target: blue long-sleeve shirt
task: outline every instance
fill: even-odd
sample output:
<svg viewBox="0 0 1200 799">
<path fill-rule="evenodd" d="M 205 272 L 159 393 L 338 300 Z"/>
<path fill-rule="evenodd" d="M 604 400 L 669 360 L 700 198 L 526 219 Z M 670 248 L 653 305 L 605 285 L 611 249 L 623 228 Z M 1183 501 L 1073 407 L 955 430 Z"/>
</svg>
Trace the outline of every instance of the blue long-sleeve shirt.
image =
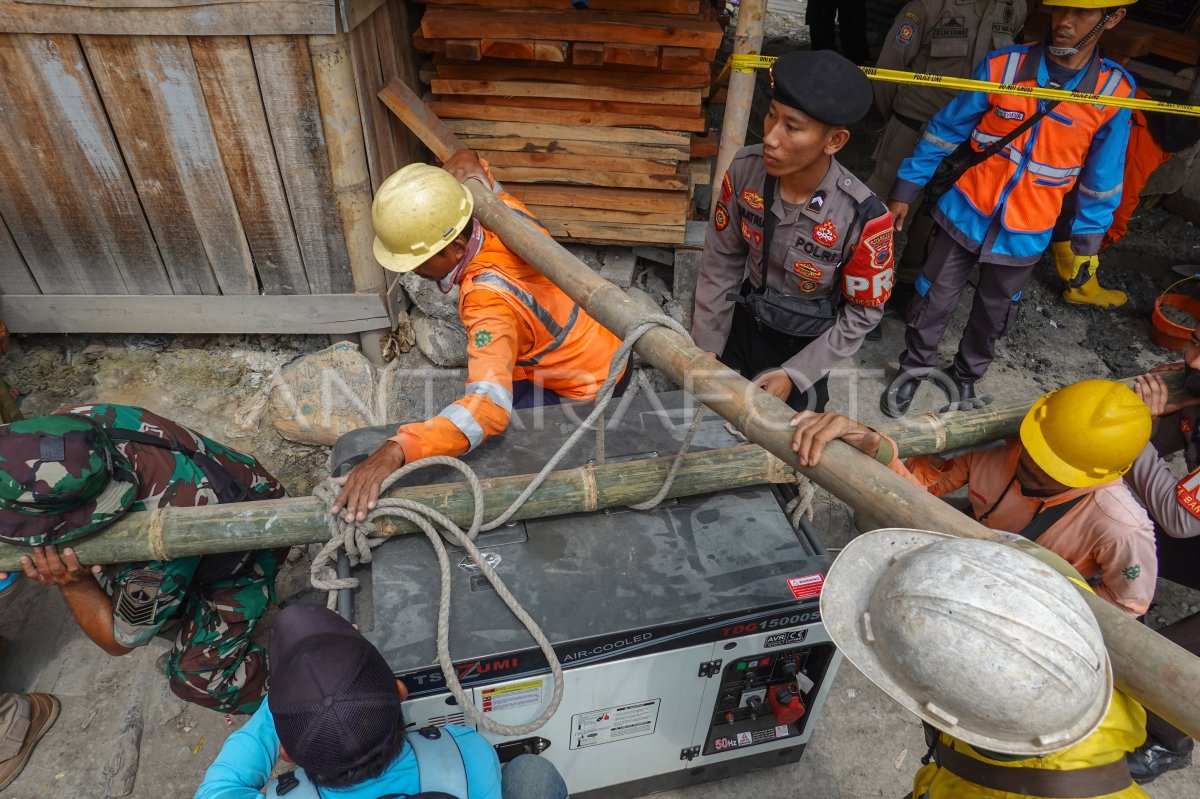
<svg viewBox="0 0 1200 799">
<path fill-rule="evenodd" d="M 260 790 L 266 786 L 280 753 L 280 744 L 268 704 L 265 700 L 243 727 L 228 738 L 195 794 L 195 799 L 261 799 Z M 501 769 L 495 750 L 480 734 L 463 727 L 450 725 L 440 729 L 453 736 L 465 762 L 469 799 L 501 799 Z M 378 778 L 349 788 L 320 788 L 323 799 L 377 799 L 381 796 L 396 793 L 404 795 L 419 793 L 420 785 L 416 755 L 406 743 L 401 752 Z"/>
<path fill-rule="evenodd" d="M 1041 120 L 1034 124 L 1023 149 L 1016 154 L 1021 163 L 1007 185 L 995 212 L 983 214 L 956 184 L 943 195 L 933 213 L 935 218 L 958 242 L 991 263 L 1022 265 L 1036 262 L 1048 246 L 1055 221 L 1048 218 L 1045 229 L 1036 232 L 1010 230 L 999 219 L 1009 192 L 1031 167 L 1034 144 L 1043 132 Z M 1122 108 L 1097 130 L 1079 173 L 1075 213 L 1071 227 L 1073 251 L 1082 255 L 1096 254 L 1120 202 L 1125 153 L 1129 141 L 1130 111 Z M 993 108 L 990 94 L 965 90 L 933 117 L 912 156 L 903 162 L 890 195 L 892 199 L 910 204 L 933 175 L 939 163 L 975 131 L 982 117 Z M 990 81 L 990 61 L 999 56 L 1030 51 L 1036 45 L 1021 45 L 992 52 L 974 69 L 973 79 Z M 1080 70 L 1062 89 L 1074 91 L 1085 76 L 1097 73 L 1096 56 L 1091 63 Z M 1051 83 L 1044 54 L 1038 47 L 1037 84 L 1046 88 Z M 1104 60 L 1103 67 L 1117 71 L 1133 86 L 1133 80 L 1117 65 Z M 1054 109 L 1047 115 L 1070 125 L 1072 120 Z M 991 157 L 1002 159 L 1007 155 L 1003 152 Z M 1032 66 L 1021 65 L 1022 73 Z M 1048 101 L 1041 100 L 1039 109 Z"/>
</svg>

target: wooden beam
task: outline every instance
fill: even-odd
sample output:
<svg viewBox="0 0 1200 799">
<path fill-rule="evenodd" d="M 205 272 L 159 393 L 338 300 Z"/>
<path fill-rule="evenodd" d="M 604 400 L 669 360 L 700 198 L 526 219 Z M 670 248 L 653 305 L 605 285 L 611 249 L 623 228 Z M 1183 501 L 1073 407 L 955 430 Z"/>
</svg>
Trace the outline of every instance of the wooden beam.
<svg viewBox="0 0 1200 799">
<path fill-rule="evenodd" d="M 463 134 L 458 135 L 465 145 L 477 151 L 500 151 L 529 154 L 556 154 L 586 156 L 609 156 L 619 159 L 652 159 L 657 162 L 662 161 L 678 162 L 687 161 L 689 157 L 688 148 L 626 143 L 606 140 L 602 131 L 615 130 L 610 128 L 601 128 L 593 134 L 598 138 L 594 141 L 580 141 L 564 139 L 529 138 L 518 135 L 500 137 L 478 136 Z"/>
<path fill-rule="evenodd" d="M 590 12 L 583 13 L 567 8 L 558 11 L 541 9 L 499 10 L 458 7 L 430 6 L 422 19 L 421 30 L 426 39 L 494 37 L 498 38 L 566 40 L 581 42 L 620 42 L 630 44 L 650 44 L 708 49 L 718 48 L 724 33 L 715 21 L 696 17 L 651 13 Z"/>
<path fill-rule="evenodd" d="M 542 61 L 560 63 L 566 62 L 570 48 L 570 43 L 566 41 L 545 41 L 483 38 L 479 41 L 482 56 L 493 58 Z"/>
<path fill-rule="evenodd" d="M 685 191 L 689 188 L 686 176 L 670 175 L 661 175 L 615 172 L 598 172 L 594 173 L 572 169 L 511 166 L 493 166 L 491 170 L 496 179 L 508 183 L 537 183 L 550 182 L 571 185 L 634 188 L 674 191 Z"/>
<path fill-rule="evenodd" d="M 710 81 L 707 74 L 668 73 L 659 70 L 624 71 L 613 69 L 599 70 L 571 66 L 557 67 L 551 72 L 544 67 L 498 64 L 491 62 L 470 66 L 440 63 L 436 60 L 430 66 L 435 70 L 434 77 L 452 80 L 523 81 L 548 81 L 590 84 L 601 82 L 607 86 L 641 88 L 693 88 L 706 91 Z"/>
<path fill-rule="evenodd" d="M 279 34 L 331 34 L 337 32 L 338 12 L 334 0 L 227 0 L 215 3 L 210 0 L 166 0 L 90 3 L 85 0 L 42 2 L 35 0 L 0 0 L 0 32 L 25 33 L 57 33 L 115 35 L 249 36 Z"/>
<path fill-rule="evenodd" d="M 173 295 L 151 296 L 121 295 L 0 295 L 0 316 L 14 333 L 302 333 L 319 334 L 352 333 L 389 327 L 387 312 L 381 296 L 370 294 L 335 294 L 331 295 Z"/>
<path fill-rule="evenodd" d="M 679 192 L 601 187 L 577 187 L 528 183 L 511 186 L 511 193 L 527 205 L 564 205 L 584 208 L 617 209 L 655 213 L 671 216 L 687 213 L 688 205 L 686 194 Z"/>
<path fill-rule="evenodd" d="M 691 140 L 687 133 L 654 130 L 630 127 L 602 127 L 583 125 L 566 125 L 517 122 L 496 122 L 466 119 L 462 120 L 448 120 L 445 125 L 457 134 L 485 137 L 526 137 L 530 139 L 567 140 L 578 142 L 589 142 L 597 139 L 612 143 L 644 144 L 649 146 L 675 148 L 688 148 Z"/>
<path fill-rule="evenodd" d="M 700 89 L 688 89 L 623 88 L 601 85 L 586 85 L 540 81 L 499 81 L 434 79 L 431 85 L 432 92 L 443 95 L 479 95 L 492 97 L 553 98 L 686 106 L 694 106 L 698 109 L 702 100 Z M 553 71 L 548 71 L 547 78 L 553 79 Z"/>
<path fill-rule="evenodd" d="M 580 125 L 645 127 L 663 130 L 702 132 L 708 128 L 704 118 L 687 119 L 679 117 L 654 117 L 648 107 L 647 113 L 628 113 L 601 111 L 556 109 L 527 106 L 512 106 L 451 101 L 430 101 L 430 108 L 439 115 L 451 118 L 504 121 L 533 122 Z M 386 96 L 387 89 L 380 93 L 381 99 Z"/>
<path fill-rule="evenodd" d="M 566 69 L 572 72 L 592 72 L 593 76 L 584 82 L 605 82 L 609 76 L 623 72 L 627 77 L 631 75 L 643 76 L 656 82 L 643 84 L 649 86 L 677 87 L 669 83 L 659 83 L 657 79 L 672 75 L 702 78 L 707 82 L 711 77 L 711 67 L 716 51 L 694 51 L 708 54 L 708 60 L 684 66 L 674 67 L 668 71 L 661 69 L 652 71 L 642 67 L 619 64 L 584 65 L 574 64 Z M 418 41 L 425 43 L 426 48 L 420 51 L 433 53 L 433 64 L 440 66 L 465 66 L 477 69 L 484 67 L 502 68 L 515 67 L 533 67 L 544 73 L 545 65 L 541 62 L 525 60 L 515 60 L 499 63 L 480 64 L 458 60 L 448 57 L 440 46 L 441 40 L 436 40 L 431 43 L 419 36 L 419 31 L 413 35 L 414 43 Z M 482 75 L 476 74 L 467 78 L 478 78 Z M 543 79 L 544 74 L 534 78 Z"/>
<path fill-rule="evenodd" d="M 599 243 L 681 245 L 685 242 L 686 233 L 684 226 L 644 225 L 631 225 L 627 223 L 612 223 L 585 221 L 550 220 L 545 222 L 548 231 L 556 238 L 567 238 L 577 241 Z"/>
<path fill-rule="evenodd" d="M 683 130 L 685 125 L 692 125 L 702 117 L 702 108 L 699 103 L 692 105 L 665 105 L 619 101 L 565 98 L 561 97 L 523 97 L 472 95 L 440 95 L 440 101 L 491 107 L 504 106 L 572 112 L 621 114 L 633 117 L 653 117 L 656 123 L 668 129 Z"/>
<path fill-rule="evenodd" d="M 700 0 L 590 0 L 589 10 L 597 12 L 655 12 L 663 14 L 695 14 L 699 12 Z M 479 6 L 512 9 L 515 0 L 416 0 L 431 5 Z M 557 10 L 563 9 L 565 0 L 519 0 L 523 8 L 537 8 Z"/>
<path fill-rule="evenodd" d="M 586 173 L 603 171 L 647 175 L 666 175 L 677 176 L 678 162 L 674 160 L 659 160 L 644 158 L 614 157 L 610 154 L 602 155 L 587 155 L 558 152 L 512 151 L 479 149 L 476 153 L 493 167 L 529 167 L 578 170 Z"/>
</svg>

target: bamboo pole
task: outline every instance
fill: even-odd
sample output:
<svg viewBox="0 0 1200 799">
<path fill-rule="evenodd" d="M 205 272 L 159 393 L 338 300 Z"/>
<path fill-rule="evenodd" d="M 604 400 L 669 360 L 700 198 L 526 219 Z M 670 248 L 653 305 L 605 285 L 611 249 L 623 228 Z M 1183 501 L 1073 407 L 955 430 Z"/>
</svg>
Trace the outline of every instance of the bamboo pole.
<svg viewBox="0 0 1200 799">
<path fill-rule="evenodd" d="M 735 154 L 744 145 L 756 82 L 756 72 L 744 72 L 734 71 L 730 73 L 719 146 L 712 183 L 714 187 L 720 184 Z M 743 0 L 739 6 L 733 49 L 735 55 L 758 54 L 762 46 L 767 0 Z M 710 219 L 715 210 L 718 198 L 715 193 L 710 209 Z"/>
<path fill-rule="evenodd" d="M 373 256 L 374 235 L 370 217 L 372 190 L 356 93 L 349 41 L 346 32 L 332 35 L 311 35 L 308 39 L 318 100 L 329 157 L 335 196 L 349 258 L 349 263 L 356 293 L 383 295 L 385 290 L 384 271 Z M 389 330 L 367 330 L 359 335 L 362 353 L 375 365 L 382 365 L 381 342 Z"/>
<path fill-rule="evenodd" d="M 800 468 L 791 449 L 790 410 L 785 404 L 709 357 L 687 338 L 660 326 L 642 336 L 634 348 L 642 357 L 726 419 L 751 440 L 793 467 L 854 509 L 873 519 L 884 514 L 893 526 L 940 531 L 957 536 L 1014 544 L 843 442 L 832 441 L 818 467 Z M 1200 737 L 1200 660 L 1087 590 L 1080 589 L 1104 635 L 1119 687 L 1162 717 L 1195 737 Z M 620 289 L 608 282 L 514 212 L 486 186 L 475 180 L 466 183 L 475 199 L 475 215 L 485 227 L 500 237 L 507 247 L 536 268 L 610 331 L 623 338 L 643 321 L 644 311 Z M 436 116 L 404 85 L 393 81 L 379 95 L 437 156 L 444 160 L 462 147 Z M 1054 554 L 1028 541 L 1016 544 L 1048 562 L 1063 564 Z"/>
<path fill-rule="evenodd" d="M 255 502 L 183 508 L 166 508 L 128 514 L 100 533 L 72 544 L 81 562 L 91 565 L 170 559 L 248 549 L 264 549 L 324 542 L 329 536 L 327 507 L 313 496 Z M 674 456 L 554 471 L 512 518 L 520 520 L 622 507 L 648 500 L 662 487 Z M 758 446 L 746 445 L 686 454 L 667 498 L 697 495 L 767 483 L 786 483 L 795 479 L 792 470 Z M 471 523 L 474 507 L 472 493 L 465 482 L 398 488 L 387 494 L 413 500 L 437 509 L 465 529 Z M 532 479 L 532 474 L 482 480 L 486 521 L 506 510 Z M 0 544 L 0 572 L 21 569 L 20 556 L 29 554 L 29 548 Z M 403 518 L 380 518 L 381 537 L 420 531 L 418 527 Z"/>
<path fill-rule="evenodd" d="M 996 402 L 977 410 L 953 411 L 939 414 L 929 413 L 920 416 L 879 424 L 875 429 L 894 440 L 902 457 L 919 454 L 929 454 L 984 444 L 1017 434 L 1022 420 L 1038 397 Z M 1190 396 L 1183 387 L 1183 372 L 1175 371 L 1162 374 L 1170 392 L 1170 400 L 1178 402 Z M 1120 381 L 1132 388 L 1135 378 L 1130 377 Z"/>
</svg>

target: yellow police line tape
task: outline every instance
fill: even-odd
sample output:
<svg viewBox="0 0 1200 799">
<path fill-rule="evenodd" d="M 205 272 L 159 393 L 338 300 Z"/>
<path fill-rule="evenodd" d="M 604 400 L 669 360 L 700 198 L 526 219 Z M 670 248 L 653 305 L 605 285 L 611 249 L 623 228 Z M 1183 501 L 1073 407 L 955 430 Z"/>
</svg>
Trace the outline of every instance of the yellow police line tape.
<svg viewBox="0 0 1200 799">
<path fill-rule="evenodd" d="M 900 84 L 934 86 L 942 88 L 973 91 L 1076 102 L 1200 117 L 1200 107 L 1136 97 L 1124 98 L 1032 86 L 1001 84 L 971 79 L 884 69 L 873 67 L 859 67 L 870 79 Z M 743 55 L 732 55 L 726 68 L 745 73 L 767 68 L 776 60 L 773 56 Z"/>
</svg>

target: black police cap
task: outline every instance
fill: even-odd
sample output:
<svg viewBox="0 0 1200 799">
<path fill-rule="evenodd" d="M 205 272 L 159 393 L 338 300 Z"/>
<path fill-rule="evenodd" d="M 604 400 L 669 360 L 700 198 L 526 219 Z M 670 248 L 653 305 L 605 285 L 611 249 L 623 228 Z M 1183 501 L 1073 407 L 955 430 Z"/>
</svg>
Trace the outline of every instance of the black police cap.
<svg viewBox="0 0 1200 799">
<path fill-rule="evenodd" d="M 830 125 L 849 125 L 860 121 L 867 113 L 873 101 L 873 95 L 869 80 L 863 72 L 849 60 L 834 51 L 820 50 L 816 51 L 795 51 L 779 57 L 770 69 L 774 100 L 803 112 L 812 118 Z"/>
</svg>

